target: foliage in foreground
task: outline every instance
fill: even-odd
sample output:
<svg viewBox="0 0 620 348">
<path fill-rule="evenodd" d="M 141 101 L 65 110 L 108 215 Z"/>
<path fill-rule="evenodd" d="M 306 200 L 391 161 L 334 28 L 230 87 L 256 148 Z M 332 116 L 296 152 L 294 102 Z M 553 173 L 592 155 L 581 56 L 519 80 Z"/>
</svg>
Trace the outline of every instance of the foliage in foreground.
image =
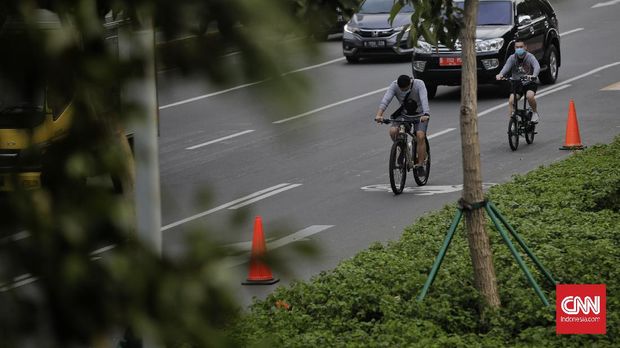
<svg viewBox="0 0 620 348">
<path fill-rule="evenodd" d="M 291 58 L 296 54 L 312 59 L 319 51 L 312 41 L 291 39 L 307 36 L 308 17 L 324 15 L 335 19 L 337 6 L 348 11 L 355 3 L 348 0 L 329 1 L 185 0 L 169 1 L 147 0 L 5 0 L 0 2 L 0 39 L 4 45 L 0 60 L 0 94 L 13 92 L 30 101 L 45 91 L 71 104 L 76 116 L 63 140 L 27 149 L 42 163 L 45 188 L 34 191 L 18 190 L 0 198 L 0 347 L 113 347 L 113 337 L 130 327 L 137 335 L 171 347 L 180 342 L 200 347 L 225 346 L 230 342 L 220 335 L 218 329 L 236 314 L 237 307 L 231 298 L 226 275 L 221 271 L 224 254 L 205 238 L 205 228 L 189 237 L 184 256 L 171 260 L 145 248 L 135 236 L 132 202 L 104 185 L 85 185 L 89 178 L 126 176 L 133 164 L 118 142 L 124 124 L 145 118 L 145 110 L 121 97 L 120 89 L 129 90 L 129 84 L 144 79 L 144 67 L 151 57 L 137 49 L 139 36 L 129 34 L 154 20 L 159 40 L 170 41 L 191 33 L 198 37 L 193 43 L 165 51 L 161 61 L 168 67 L 178 67 L 180 72 L 199 76 L 217 86 L 227 86 L 240 81 L 267 80 L 257 88 L 267 96 L 260 101 L 288 108 L 299 107 L 310 86 L 299 74 L 282 77 L 282 72 L 292 70 Z M 115 24 L 110 19 L 125 20 L 127 46 L 132 48 L 130 55 L 120 54 L 111 31 Z M 235 60 L 221 58 L 232 47 L 239 52 Z M 206 40 L 214 29 L 218 29 L 217 40 Z M 101 247 L 115 246 L 101 258 Z M 103 19 L 111 9 L 116 17 Z M 14 240 L 17 232 L 29 237 Z M 58 17 L 54 20 L 42 7 Z M 9 136 L 3 143 L 16 142 Z M 270 93 L 276 87 L 279 93 Z"/>
<path fill-rule="evenodd" d="M 473 275 L 463 228 L 459 228 L 436 279 L 424 302 L 420 303 L 415 299 L 422 286 L 455 212 L 455 206 L 446 207 L 442 210 L 423 217 L 406 229 L 401 239 L 386 246 L 376 244 L 341 264 L 332 271 L 323 273 L 308 282 L 298 282 L 287 288 L 281 287 L 263 301 L 256 302 L 249 313 L 230 333 L 243 347 L 268 343 L 286 347 L 341 346 L 393 347 L 398 346 L 443 347 L 554 346 L 558 347 L 613 346 L 620 332 L 620 297 L 615 290 L 620 284 L 617 265 L 620 258 L 620 136 L 610 145 L 594 147 L 560 162 L 514 178 L 512 182 L 492 188 L 488 196 L 517 230 L 544 265 L 560 283 L 607 283 L 607 336 L 573 335 L 555 336 L 555 292 L 539 272 L 533 272 L 553 306 L 545 309 L 497 233 L 490 223 L 487 230 L 491 235 L 502 304 L 500 311 L 480 313 L 477 304 L 479 299 L 472 283 Z M 534 270 L 533 264 L 528 260 L 529 269 Z"/>
</svg>

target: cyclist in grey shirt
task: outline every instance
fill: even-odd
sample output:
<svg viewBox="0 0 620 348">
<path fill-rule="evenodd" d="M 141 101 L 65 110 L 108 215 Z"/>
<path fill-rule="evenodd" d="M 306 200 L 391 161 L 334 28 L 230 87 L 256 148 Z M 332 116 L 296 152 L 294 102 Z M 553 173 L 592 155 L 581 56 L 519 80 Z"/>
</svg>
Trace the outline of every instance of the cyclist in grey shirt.
<svg viewBox="0 0 620 348">
<path fill-rule="evenodd" d="M 510 73 L 514 79 L 523 76 L 529 76 L 537 78 L 540 71 L 540 67 L 539 63 L 533 54 L 527 52 L 525 43 L 521 40 L 515 41 L 515 53 L 508 58 L 504 66 L 500 72 L 496 77 L 497 80 L 502 80 Z M 531 121 L 538 124 L 539 118 L 537 111 L 537 104 L 535 96 L 537 89 L 537 84 L 533 81 L 521 84 L 520 81 L 517 87 L 517 97 L 520 98 L 524 93 L 533 112 Z M 513 110 L 514 98 L 512 93 L 509 99 L 509 117 L 511 117 Z"/>
<path fill-rule="evenodd" d="M 430 116 L 430 112 L 426 87 L 422 80 L 417 80 L 406 75 L 400 75 L 397 80 L 391 83 L 382 99 L 375 117 L 375 121 L 379 123 L 383 122 L 383 114 L 394 97 L 399 101 L 401 106 L 389 117 L 393 119 L 402 115 L 416 115 L 423 114 L 419 121 L 413 122 L 414 130 L 417 140 L 417 147 L 418 161 L 415 165 L 417 171 L 420 176 L 425 176 L 426 174 L 422 164 L 425 160 L 426 148 L 425 138 Z M 399 123 L 395 122 L 390 128 L 389 133 L 394 142 L 397 135 Z"/>
</svg>

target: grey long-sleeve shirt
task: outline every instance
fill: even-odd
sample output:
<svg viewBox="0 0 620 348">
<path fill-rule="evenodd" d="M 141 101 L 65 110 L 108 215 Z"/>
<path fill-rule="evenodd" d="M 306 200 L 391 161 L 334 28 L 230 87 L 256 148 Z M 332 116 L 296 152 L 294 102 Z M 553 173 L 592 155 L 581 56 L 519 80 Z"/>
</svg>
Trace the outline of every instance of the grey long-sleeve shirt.
<svg viewBox="0 0 620 348">
<path fill-rule="evenodd" d="M 524 59 L 519 59 L 516 54 L 511 55 L 507 60 L 504 66 L 499 74 L 503 76 L 507 76 L 506 74 L 510 71 L 513 77 L 519 77 L 522 75 L 531 75 L 537 77 L 540 71 L 540 65 L 534 55 L 528 52 L 526 52 Z M 522 67 L 522 71 L 518 70 Z"/>
<path fill-rule="evenodd" d="M 425 113 L 430 115 L 430 110 L 428 101 L 427 92 L 424 82 L 421 80 L 415 79 L 413 81 L 412 90 L 408 98 L 415 100 L 418 105 L 417 114 Z M 398 86 L 397 81 L 393 81 L 388 88 L 381 101 L 379 108 L 382 112 L 386 109 L 395 96 L 402 106 L 405 100 L 404 99 L 408 92 L 407 91 L 403 92 Z"/>
</svg>

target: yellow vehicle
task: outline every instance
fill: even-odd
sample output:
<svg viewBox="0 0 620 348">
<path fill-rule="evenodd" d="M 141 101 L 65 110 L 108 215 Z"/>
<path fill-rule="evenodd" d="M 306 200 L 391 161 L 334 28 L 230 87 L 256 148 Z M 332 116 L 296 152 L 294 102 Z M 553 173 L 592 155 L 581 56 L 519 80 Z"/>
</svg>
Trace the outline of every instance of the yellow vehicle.
<svg viewBox="0 0 620 348">
<path fill-rule="evenodd" d="M 0 191 L 11 191 L 19 187 L 27 189 L 39 188 L 41 184 L 41 168 L 40 157 L 27 152 L 38 151 L 44 151 L 46 146 L 62 137 L 68 132 L 73 113 L 70 101 L 66 101 L 52 97 L 52 93 L 45 92 L 37 96 L 26 97 L 11 93 L 10 89 L 0 87 L 0 137 Z"/>
<path fill-rule="evenodd" d="M 23 38 L 26 31 L 23 20 L 9 16 L 3 16 L 0 26 L 0 44 L 3 48 L 2 53 L 2 66 L 0 66 L 0 191 L 11 191 L 18 188 L 33 189 L 41 186 L 41 154 L 48 145 L 67 134 L 73 115 L 71 104 L 71 93 L 53 91 L 49 91 L 44 87 L 38 87 L 41 83 L 33 83 L 33 76 L 36 76 L 36 65 L 30 69 L 22 67 L 34 61 L 24 62 L 24 52 L 37 52 L 26 45 Z M 61 23 L 57 15 L 49 11 L 40 10 L 34 20 L 38 29 L 45 31 L 61 29 Z M 16 70 L 23 78 L 16 82 Z M 9 80 L 9 74 L 13 74 L 13 79 Z M 21 42 L 25 45 L 17 47 Z M 29 49 L 23 51 L 25 46 Z"/>
<path fill-rule="evenodd" d="M 51 145 L 68 134 L 76 111 L 72 102 L 74 94 L 68 86 L 54 89 L 44 81 L 39 80 L 37 75 L 36 59 L 23 62 L 24 52 L 38 52 L 25 44 L 20 55 L 14 54 L 17 45 L 27 41 L 19 39 L 25 32 L 23 20 L 10 18 L 3 21 L 0 15 L 0 47 L 13 47 L 0 53 L 0 122 L 0 192 L 13 191 L 19 188 L 28 189 L 40 188 L 45 181 L 44 162 L 46 149 Z M 57 15 L 47 10 L 39 10 L 36 18 L 37 28 L 47 32 L 61 29 L 62 25 Z M 107 110 L 98 110 L 104 113 L 119 113 L 120 88 L 108 92 L 109 96 L 106 105 Z M 125 131 L 126 139 L 130 142 L 134 132 Z M 118 179 L 112 178 L 115 189 L 118 189 Z M 109 34 L 113 37 L 116 28 L 112 27 Z M 25 71 L 24 66 L 32 66 L 32 71 Z M 13 78 L 10 84 L 8 77 L 12 72 Z M 117 45 L 116 41 L 108 40 L 112 45 Z"/>
</svg>

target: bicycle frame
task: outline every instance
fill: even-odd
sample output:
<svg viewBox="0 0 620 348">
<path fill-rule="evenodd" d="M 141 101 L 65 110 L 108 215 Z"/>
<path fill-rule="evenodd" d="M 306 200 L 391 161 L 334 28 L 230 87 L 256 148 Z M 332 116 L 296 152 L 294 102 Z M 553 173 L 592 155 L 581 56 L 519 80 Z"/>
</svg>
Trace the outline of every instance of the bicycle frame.
<svg viewBox="0 0 620 348">
<path fill-rule="evenodd" d="M 395 119 L 384 119 L 382 123 L 387 124 L 395 122 L 401 122 L 398 126 L 398 132 L 395 137 L 390 154 L 390 184 L 395 195 L 402 193 L 406 180 L 407 172 L 412 170 L 417 157 L 417 137 L 411 131 L 415 128 L 412 126 L 410 131 L 407 131 L 406 123 L 413 123 L 420 119 L 423 115 L 418 115 L 414 116 L 402 116 Z M 414 179 L 419 186 L 423 186 L 427 183 L 430 170 L 430 148 L 427 137 L 425 140 L 426 146 L 426 157 L 423 163 L 425 167 L 425 172 L 424 176 L 418 175 L 417 171 L 413 170 Z M 398 154 L 405 152 L 404 161 L 398 160 Z M 408 135 L 412 137 L 411 147 L 409 147 Z"/>
<path fill-rule="evenodd" d="M 517 116 L 521 117 L 521 120 L 525 120 L 528 113 L 529 107 L 528 109 L 526 93 L 525 91 L 522 96 L 523 100 L 523 108 L 519 110 L 519 101 L 517 91 L 517 87 L 519 83 L 524 84 L 524 82 L 531 81 L 523 78 L 515 79 L 511 78 L 509 80 L 511 84 L 511 94 L 513 97 L 513 113 L 512 117 Z"/>
<path fill-rule="evenodd" d="M 518 79 L 510 78 L 511 88 L 511 94 L 513 98 L 513 112 L 510 118 L 508 128 L 508 138 L 510 147 L 513 151 L 517 150 L 520 136 L 525 134 L 526 142 L 529 144 L 533 143 L 535 131 L 535 124 L 531 123 L 532 112 L 527 103 L 527 92 L 523 90 L 523 108 L 519 110 L 519 103 L 517 91 L 518 82 L 522 84 L 527 81 L 531 81 L 532 80 L 522 77 Z"/>
</svg>

